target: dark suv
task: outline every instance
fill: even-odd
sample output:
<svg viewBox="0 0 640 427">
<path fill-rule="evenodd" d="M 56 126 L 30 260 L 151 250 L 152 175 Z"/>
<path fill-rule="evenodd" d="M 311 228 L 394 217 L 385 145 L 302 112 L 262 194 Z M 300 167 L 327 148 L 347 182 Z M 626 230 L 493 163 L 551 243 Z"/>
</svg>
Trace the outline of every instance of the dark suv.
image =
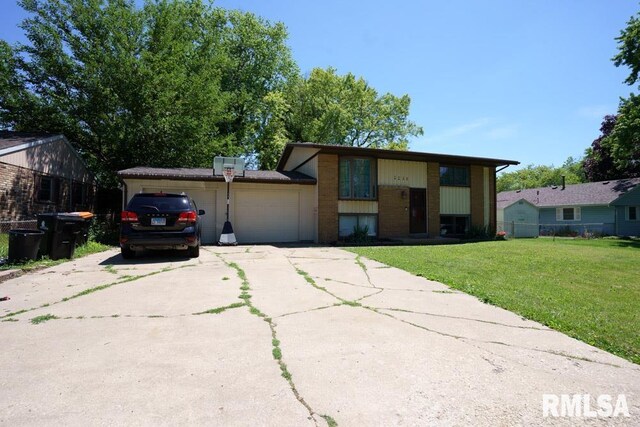
<svg viewBox="0 0 640 427">
<path fill-rule="evenodd" d="M 122 256 L 126 259 L 133 258 L 137 250 L 148 249 L 178 249 L 187 250 L 190 257 L 199 257 L 201 226 L 200 216 L 205 214 L 204 210 L 198 210 L 193 200 L 185 194 L 155 193 L 138 193 L 132 197 L 125 210 L 121 213 L 120 242 Z"/>
</svg>

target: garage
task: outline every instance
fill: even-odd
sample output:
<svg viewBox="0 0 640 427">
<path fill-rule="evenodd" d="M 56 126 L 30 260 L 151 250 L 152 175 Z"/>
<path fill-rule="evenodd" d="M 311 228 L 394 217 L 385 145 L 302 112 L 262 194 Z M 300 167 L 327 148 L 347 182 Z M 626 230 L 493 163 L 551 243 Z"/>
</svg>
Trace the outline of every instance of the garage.
<svg viewBox="0 0 640 427">
<path fill-rule="evenodd" d="M 297 172 L 256 171 L 246 170 L 244 176 L 237 176 L 231 185 L 230 217 L 238 243 L 312 242 L 316 240 L 316 226 L 317 216 L 315 179 Z M 226 184 L 221 176 L 214 176 L 211 169 L 174 169 L 139 167 L 118 172 L 125 185 L 123 193 L 123 206 L 135 193 L 144 192 L 187 193 L 195 202 L 199 209 L 204 209 L 206 213 L 202 218 L 202 244 L 217 244 L 226 218 Z"/>
<path fill-rule="evenodd" d="M 234 195 L 235 218 L 234 231 L 238 241 L 244 243 L 289 242 L 300 241 L 299 230 L 300 211 L 299 206 L 299 191 L 275 190 L 260 191 L 252 190 L 237 190 Z"/>
</svg>

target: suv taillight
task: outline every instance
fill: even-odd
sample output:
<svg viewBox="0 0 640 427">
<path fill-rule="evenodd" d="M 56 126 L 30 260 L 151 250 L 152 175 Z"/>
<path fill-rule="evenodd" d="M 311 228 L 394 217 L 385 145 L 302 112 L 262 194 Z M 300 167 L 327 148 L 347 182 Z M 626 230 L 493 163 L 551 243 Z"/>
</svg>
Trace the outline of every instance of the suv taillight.
<svg viewBox="0 0 640 427">
<path fill-rule="evenodd" d="M 138 218 L 136 213 L 135 212 L 127 211 L 122 211 L 121 214 L 121 222 L 126 223 L 134 223 L 138 222 Z"/>
<path fill-rule="evenodd" d="M 177 221 L 180 223 L 196 222 L 197 218 L 197 213 L 194 211 L 189 211 L 185 212 L 181 212 Z"/>
</svg>

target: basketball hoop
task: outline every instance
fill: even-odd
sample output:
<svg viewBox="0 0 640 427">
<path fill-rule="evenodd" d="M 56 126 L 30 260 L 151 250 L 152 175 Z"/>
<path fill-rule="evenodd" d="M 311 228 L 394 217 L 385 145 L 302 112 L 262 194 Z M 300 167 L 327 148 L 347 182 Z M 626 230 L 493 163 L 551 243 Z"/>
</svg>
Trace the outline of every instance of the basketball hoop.
<svg viewBox="0 0 640 427">
<path fill-rule="evenodd" d="M 229 183 L 232 182 L 235 175 L 235 171 L 233 166 L 231 166 L 225 165 L 222 172 L 225 180 L 225 182 Z"/>
<path fill-rule="evenodd" d="M 213 165 L 213 176 L 223 176 L 226 183 L 226 218 L 218 244 L 221 245 L 237 245 L 237 243 L 231 222 L 230 221 L 230 185 L 236 175 L 241 177 L 245 177 L 245 163 L 244 159 L 236 157 L 218 157 L 220 156 L 214 158 Z"/>
</svg>

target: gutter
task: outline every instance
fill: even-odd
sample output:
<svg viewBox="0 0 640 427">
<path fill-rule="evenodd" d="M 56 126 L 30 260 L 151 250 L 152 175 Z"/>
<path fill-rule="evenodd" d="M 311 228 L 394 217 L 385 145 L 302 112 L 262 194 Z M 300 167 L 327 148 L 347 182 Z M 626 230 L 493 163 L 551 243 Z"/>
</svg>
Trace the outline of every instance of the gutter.
<svg viewBox="0 0 640 427">
<path fill-rule="evenodd" d="M 178 181 L 197 181 L 220 182 L 224 182 L 223 177 L 213 176 L 178 176 L 146 174 L 137 174 L 133 175 L 118 175 L 118 179 L 144 179 L 157 180 L 162 179 Z M 262 183 L 267 184 L 296 185 L 316 185 L 318 181 L 314 178 L 295 180 L 280 180 L 256 178 L 236 177 L 233 182 L 242 183 Z"/>
</svg>

